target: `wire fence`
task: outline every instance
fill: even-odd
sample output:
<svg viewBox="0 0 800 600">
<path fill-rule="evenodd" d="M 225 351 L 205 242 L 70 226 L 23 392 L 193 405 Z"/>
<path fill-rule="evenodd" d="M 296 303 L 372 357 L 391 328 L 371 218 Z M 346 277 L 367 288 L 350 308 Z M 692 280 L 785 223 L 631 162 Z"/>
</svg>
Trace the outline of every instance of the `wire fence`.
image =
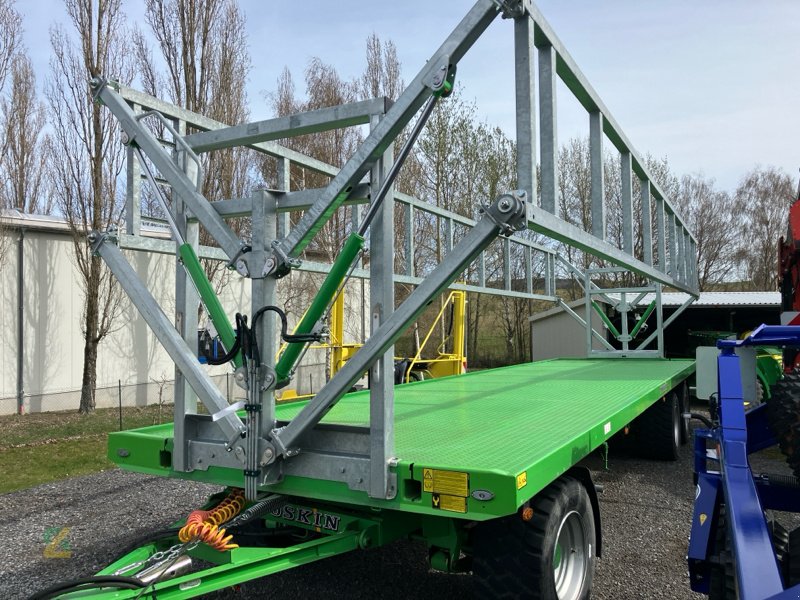
<svg viewBox="0 0 800 600">
<path fill-rule="evenodd" d="M 123 384 L 121 380 L 114 385 L 106 385 L 97 388 L 95 392 L 95 409 L 140 407 L 170 404 L 174 402 L 174 380 L 161 379 L 144 383 L 130 384 Z M 76 389 L 50 391 L 42 394 L 24 394 L 21 407 L 17 396 L 0 398 L 0 415 L 19 414 L 27 414 L 49 412 L 78 411 L 80 404 L 81 389 Z M 234 393 L 235 384 L 231 373 L 209 377 L 227 398 L 231 398 Z"/>
<path fill-rule="evenodd" d="M 119 408 L 121 414 L 123 408 L 172 405 L 174 401 L 174 380 L 163 378 L 143 383 L 125 384 L 120 380 L 115 384 L 98 387 L 95 393 L 95 409 Z M 24 394 L 21 406 L 16 396 L 0 397 L 0 415 L 77 411 L 80 405 L 81 390 L 77 389 L 55 390 L 40 394 Z M 479 343 L 479 355 L 468 357 L 468 370 L 490 368 L 530 360 L 530 351 L 528 341 L 481 333 Z M 324 356 L 299 372 L 296 381 L 297 393 L 308 394 L 316 393 L 325 384 Z M 234 401 L 242 391 L 235 383 L 232 372 L 209 377 L 228 401 Z M 397 350 L 403 352 L 402 344 Z"/>
</svg>

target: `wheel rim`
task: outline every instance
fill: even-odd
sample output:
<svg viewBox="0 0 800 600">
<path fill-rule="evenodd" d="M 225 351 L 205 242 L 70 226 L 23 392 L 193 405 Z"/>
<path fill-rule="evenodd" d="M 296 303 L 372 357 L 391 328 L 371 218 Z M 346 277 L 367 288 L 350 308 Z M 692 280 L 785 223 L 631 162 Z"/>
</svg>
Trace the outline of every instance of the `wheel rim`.
<svg viewBox="0 0 800 600">
<path fill-rule="evenodd" d="M 673 400 L 673 432 L 674 442 L 676 447 L 680 446 L 681 438 L 681 424 L 682 418 L 678 404 L 677 400 Z"/>
<path fill-rule="evenodd" d="M 559 600 L 568 600 L 579 597 L 587 571 L 590 551 L 587 547 L 587 537 L 584 528 L 583 520 L 578 512 L 572 511 L 563 518 L 560 525 L 554 550 L 553 561 L 553 566 L 556 595 Z"/>
</svg>

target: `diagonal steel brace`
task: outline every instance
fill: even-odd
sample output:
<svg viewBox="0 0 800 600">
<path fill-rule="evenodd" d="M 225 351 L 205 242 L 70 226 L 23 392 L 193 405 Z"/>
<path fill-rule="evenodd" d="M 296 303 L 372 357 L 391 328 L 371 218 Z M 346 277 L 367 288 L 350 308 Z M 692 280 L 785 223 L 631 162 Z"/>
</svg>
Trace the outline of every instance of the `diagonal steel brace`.
<svg viewBox="0 0 800 600">
<path fill-rule="evenodd" d="M 291 259 L 297 258 L 335 211 L 349 196 L 350 192 L 361 180 L 414 116 L 427 99 L 442 83 L 442 73 L 446 74 L 451 66 L 456 64 L 497 16 L 500 8 L 491 0 L 479 0 L 450 34 L 426 65 L 404 91 L 346 164 L 325 189 L 318 199 L 305 213 L 292 232 L 275 246 L 272 272 L 279 276 L 287 274 Z"/>
<path fill-rule="evenodd" d="M 165 349 L 212 416 L 212 421 L 217 422 L 229 447 L 242 437 L 246 427 L 235 412 L 235 405 L 230 405 L 202 368 L 191 350 L 162 310 L 108 234 L 93 232 L 88 237 L 92 250 L 102 258 Z"/>
<path fill-rule="evenodd" d="M 119 93 L 110 86 L 108 81 L 95 77 L 90 83 L 95 95 L 116 117 L 127 137 L 127 143 L 135 145 L 144 152 L 203 226 L 220 246 L 242 276 L 248 276 L 246 261 L 243 255 L 248 249 L 245 243 L 236 236 L 206 198 L 197 191 L 195 183 L 181 170 L 151 131 L 141 124 L 138 117 Z"/>
<path fill-rule="evenodd" d="M 510 194 L 504 194 L 484 210 L 484 216 L 431 273 L 373 334 L 363 347 L 348 361 L 288 425 L 273 431 L 271 441 L 276 450 L 273 455 L 292 456 L 298 452 L 294 446 L 300 436 L 315 426 L 365 372 L 400 336 L 415 319 L 421 314 L 434 298 L 450 285 L 477 256 L 499 235 L 508 235 L 524 227 L 526 210 L 525 192 L 519 191 Z"/>
</svg>

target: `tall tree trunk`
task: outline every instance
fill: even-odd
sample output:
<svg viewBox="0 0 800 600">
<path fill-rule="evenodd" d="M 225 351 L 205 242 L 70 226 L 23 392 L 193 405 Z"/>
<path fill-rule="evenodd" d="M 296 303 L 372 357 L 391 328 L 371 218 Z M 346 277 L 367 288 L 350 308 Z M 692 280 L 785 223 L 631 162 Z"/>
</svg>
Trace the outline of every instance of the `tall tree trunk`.
<svg viewBox="0 0 800 600">
<path fill-rule="evenodd" d="M 99 307 L 100 259 L 96 256 L 91 259 L 91 271 L 86 291 L 85 330 L 84 335 L 85 339 L 83 369 L 79 410 L 80 414 L 87 414 L 95 410 L 96 404 L 95 398 L 98 333 Z"/>
</svg>

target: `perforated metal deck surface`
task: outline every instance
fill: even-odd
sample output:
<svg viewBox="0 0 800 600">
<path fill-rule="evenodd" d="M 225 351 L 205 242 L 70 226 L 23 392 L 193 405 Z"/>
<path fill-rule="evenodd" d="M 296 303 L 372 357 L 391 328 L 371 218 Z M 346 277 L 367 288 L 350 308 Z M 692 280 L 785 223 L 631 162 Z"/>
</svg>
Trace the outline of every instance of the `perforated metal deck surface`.
<svg viewBox="0 0 800 600">
<path fill-rule="evenodd" d="M 694 360 L 628 359 L 564 359 L 538 362 L 403 385 L 395 389 L 395 442 L 397 493 L 387 500 L 371 498 L 364 492 L 349 488 L 343 481 L 287 476 L 268 490 L 285 495 L 434 515 L 446 513 L 463 518 L 484 519 L 513 513 L 519 506 L 548 485 L 688 377 L 694 370 Z M 109 435 L 109 458 L 122 467 L 131 470 L 243 487 L 243 470 L 229 467 L 198 468 L 185 472 L 172 470 L 165 450 L 172 450 L 173 424 L 169 423 Z M 369 391 L 347 394 L 324 418 L 325 424 L 368 425 Z M 278 405 L 276 414 L 281 421 L 293 418 L 306 403 Z M 438 480 L 462 482 L 456 491 L 440 491 Z"/>
<path fill-rule="evenodd" d="M 636 359 L 564 359 L 536 362 L 399 386 L 395 390 L 395 453 L 403 462 L 434 466 L 441 468 L 498 471 L 515 474 L 531 467 L 555 451 L 571 444 L 609 422 L 612 433 L 628 422 L 616 424 L 617 416 L 632 409 L 639 413 L 695 369 L 693 361 Z M 325 417 L 324 422 L 363 425 L 368 424 L 368 395 L 367 391 L 346 396 Z M 277 418 L 289 419 L 299 412 L 302 405 L 278 406 Z M 605 440 L 599 439 L 592 447 Z"/>
</svg>

